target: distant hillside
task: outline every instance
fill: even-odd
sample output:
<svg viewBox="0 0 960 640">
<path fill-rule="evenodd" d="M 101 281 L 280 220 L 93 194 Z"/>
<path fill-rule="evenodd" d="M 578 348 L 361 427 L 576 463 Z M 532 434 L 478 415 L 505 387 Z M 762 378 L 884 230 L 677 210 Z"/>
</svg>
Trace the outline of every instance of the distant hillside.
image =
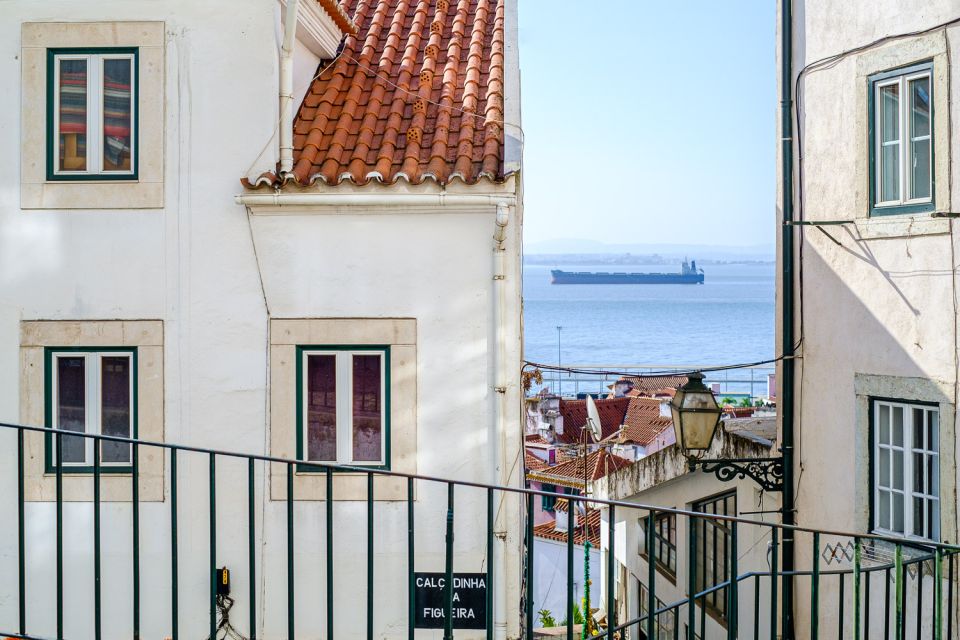
<svg viewBox="0 0 960 640">
<path fill-rule="evenodd" d="M 560 239 L 549 241 L 530 243 L 524 245 L 525 260 L 532 264 L 544 264 L 548 257 L 556 264 L 558 257 L 564 257 L 564 263 L 572 264 L 589 260 L 594 264 L 602 263 L 621 264 L 674 264 L 686 257 L 706 264 L 713 261 L 726 262 L 766 262 L 775 260 L 775 247 L 768 245 L 722 246 L 683 244 L 611 244 L 581 239 Z"/>
</svg>

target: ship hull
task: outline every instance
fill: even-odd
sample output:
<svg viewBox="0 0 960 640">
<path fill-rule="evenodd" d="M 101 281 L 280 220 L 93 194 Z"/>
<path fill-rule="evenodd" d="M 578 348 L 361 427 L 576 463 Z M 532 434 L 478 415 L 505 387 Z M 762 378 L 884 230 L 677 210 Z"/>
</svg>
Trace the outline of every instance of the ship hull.
<svg viewBox="0 0 960 640">
<path fill-rule="evenodd" d="M 551 270 L 552 284 L 693 284 L 704 284 L 704 273 L 683 274 L 679 273 L 614 273 L 592 272 L 569 272 L 558 270 Z"/>
</svg>

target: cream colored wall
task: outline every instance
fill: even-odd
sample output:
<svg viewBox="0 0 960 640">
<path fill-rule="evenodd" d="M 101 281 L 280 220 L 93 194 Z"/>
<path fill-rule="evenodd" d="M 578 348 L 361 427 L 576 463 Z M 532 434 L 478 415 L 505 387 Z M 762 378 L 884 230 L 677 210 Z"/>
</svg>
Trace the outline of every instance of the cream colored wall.
<svg viewBox="0 0 960 640">
<path fill-rule="evenodd" d="M 796 290 L 796 336 L 803 339 L 796 381 L 797 520 L 802 526 L 869 532 L 869 489 L 868 400 L 873 395 L 938 402 L 941 412 L 941 485 L 943 538 L 957 540 L 956 413 L 957 381 L 956 233 L 953 221 L 924 215 L 868 218 L 867 79 L 871 74 L 915 62 L 934 60 L 934 90 L 936 209 L 941 212 L 957 211 L 957 168 L 952 152 L 956 139 L 957 72 L 949 65 L 957 59 L 960 31 L 953 27 L 921 36 L 903 38 L 849 57 L 827 68 L 806 74 L 801 83 L 799 128 L 802 138 L 803 180 L 794 179 L 804 198 L 795 200 L 796 217 L 806 220 L 845 220 L 851 225 L 824 227 L 837 242 L 809 227 L 796 231 L 798 260 L 793 271 L 802 273 L 803 285 Z M 928 28 L 956 17 L 958 3 L 945 0 L 927 2 L 896 0 L 839 3 L 816 0 L 794 5 L 794 73 L 815 60 L 866 44 L 878 38 Z M 831 603 L 821 614 L 821 626 L 836 628 L 836 580 L 821 586 L 822 601 Z M 797 629 L 803 634 L 809 609 L 808 581 L 797 582 Z M 799 536 L 797 568 L 810 569 L 812 561 L 809 536 Z"/>
<path fill-rule="evenodd" d="M 0 77 L 20 79 L 21 23 L 47 21 L 163 21 L 164 69 L 162 208 L 26 209 L 20 197 L 21 141 L 25 136 L 20 81 L 14 80 L 0 97 L 0 409 L 0 421 L 21 422 L 20 324 L 22 320 L 159 320 L 163 322 L 163 433 L 168 442 L 254 453 L 268 453 L 271 434 L 269 331 L 271 318 L 408 318 L 416 321 L 416 439 L 416 468 L 421 474 L 488 482 L 490 446 L 502 446 L 500 474 L 520 485 L 520 209 L 512 209 L 506 244 L 507 420 L 500 445 L 488 440 L 500 395 L 493 391 L 494 207 L 305 212 L 296 215 L 252 216 L 234 202 L 241 176 L 273 167 L 269 142 L 277 121 L 276 5 L 273 1 L 132 3 L 118 0 L 82 4 L 61 0 L 38 3 L 18 0 L 6 3 L 0 31 Z M 204 455 L 179 455 L 180 631 L 183 637 L 206 636 L 208 574 L 208 461 Z M 255 479 L 259 638 L 286 636 L 286 503 L 269 500 L 270 478 L 259 465 Z M 375 514 L 376 626 L 381 637 L 405 637 L 406 504 L 377 501 Z M 366 503 L 339 500 L 334 509 L 337 637 L 353 637 L 365 611 Z M 225 459 L 217 464 L 217 563 L 231 566 L 236 597 L 232 621 L 247 632 L 246 464 Z M 141 504 L 141 628 L 144 638 L 169 636 L 169 492 L 163 502 Z M 322 580 L 325 527 L 322 505 L 307 500 L 296 504 L 297 637 L 323 638 Z M 65 504 L 65 637 L 89 637 L 93 622 L 90 504 Z M 103 504 L 105 637 L 128 636 L 132 622 L 129 601 L 131 539 L 129 502 Z M 47 637 L 56 633 L 51 612 L 55 578 L 51 504 L 27 505 L 27 600 L 30 632 Z M 486 494 L 479 489 L 456 492 L 456 571 L 484 571 Z M 442 570 L 446 486 L 417 482 L 417 570 Z M 519 634 L 519 500 L 497 500 L 506 518 L 507 563 L 495 569 L 507 585 L 508 638 Z M 0 574 L 16 573 L 16 526 L 0 530 Z M 0 591 L 0 627 L 16 618 L 15 582 Z M 0 431 L 0 468 L 16 468 L 15 435 Z M 1 474 L 0 509 L 10 514 L 16 493 L 13 474 Z M 471 187 L 468 193 L 517 193 L 518 183 Z"/>
</svg>

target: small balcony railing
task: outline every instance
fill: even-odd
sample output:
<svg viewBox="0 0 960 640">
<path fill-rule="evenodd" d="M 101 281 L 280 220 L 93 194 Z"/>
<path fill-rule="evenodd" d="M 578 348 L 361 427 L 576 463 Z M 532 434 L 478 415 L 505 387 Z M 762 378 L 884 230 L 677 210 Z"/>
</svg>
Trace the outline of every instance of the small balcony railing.
<svg viewBox="0 0 960 640">
<path fill-rule="evenodd" d="M 607 522 L 645 521 L 647 531 L 654 531 L 658 514 L 673 514 L 689 533 L 686 545 L 677 545 L 677 562 L 686 574 L 677 573 L 674 590 L 683 595 L 670 599 L 658 577 L 656 536 L 648 536 L 641 582 L 644 602 L 625 602 L 638 596 L 617 586 L 618 557 L 642 552 L 616 543 L 618 527 L 605 526 L 603 572 L 595 591 L 603 616 L 589 628 L 588 638 L 776 638 L 796 634 L 803 637 L 953 639 L 956 613 L 956 546 L 901 538 L 794 527 L 736 517 L 570 495 L 566 515 L 566 612 L 566 620 L 574 621 L 574 584 L 576 515 L 582 502 L 604 511 Z M 263 541 L 257 532 L 255 483 L 258 465 L 280 465 L 286 469 L 285 521 L 286 639 L 296 638 L 296 591 L 305 587 L 297 580 L 294 478 L 303 461 L 11 424 L 0 424 L 0 450 L 16 449 L 16 468 L 0 471 L 16 476 L 16 495 L 0 495 L 0 518 L 9 533 L 16 521 L 17 579 L 10 575 L 0 583 L 0 637 L 46 640 L 50 635 L 33 631 L 51 620 L 57 640 L 65 639 L 64 468 L 59 459 L 63 437 L 79 437 L 128 444 L 131 450 L 132 589 L 129 594 L 133 639 L 141 638 L 141 607 L 151 606 L 151 620 L 167 618 L 167 625 L 150 629 L 145 638 L 162 634 L 180 640 L 182 622 L 178 524 L 180 519 L 178 468 L 188 455 L 204 459 L 207 473 L 209 612 L 204 623 L 211 639 L 225 635 L 226 619 L 217 583 L 218 555 L 217 464 L 245 465 L 246 487 L 234 486 L 229 490 L 246 493 L 246 531 L 229 533 L 245 537 L 248 553 L 245 570 L 249 591 L 249 619 L 240 624 L 247 638 L 257 638 L 258 587 L 256 549 Z M 322 604 L 323 627 L 300 636 L 335 638 L 335 583 L 338 560 L 334 552 L 334 476 L 340 471 L 366 475 L 366 540 L 349 541 L 356 554 L 366 555 L 365 593 L 343 594 L 364 605 L 365 618 L 350 621 L 354 632 L 339 637 L 388 637 L 376 617 L 373 593 L 375 580 L 389 581 L 407 601 L 404 637 L 415 638 L 415 559 L 417 551 L 416 514 L 428 509 L 444 517 L 443 638 L 455 638 L 453 577 L 456 563 L 453 540 L 457 495 L 485 496 L 485 637 L 494 639 L 495 605 L 492 586 L 505 576 L 503 566 L 494 566 L 495 506 L 503 496 L 514 495 L 524 504 L 525 531 L 506 532 L 525 536 L 522 564 L 522 597 L 506 605 L 523 638 L 536 638 L 534 531 L 535 501 L 547 492 L 357 467 L 317 465 L 325 484 L 323 548 L 315 551 L 326 559 L 323 580 L 311 576 L 310 589 L 324 595 L 313 600 Z M 26 536 L 25 435 L 34 431 L 50 435 L 56 444 L 52 521 L 56 586 L 45 605 L 28 608 L 27 581 L 30 546 L 39 542 Z M 168 471 L 167 534 L 170 579 L 169 601 L 141 599 L 140 458 L 144 448 L 165 453 Z M 394 476 L 406 482 L 406 522 L 405 571 L 378 574 L 374 550 L 375 476 Z M 103 467 L 98 446 L 94 446 L 92 476 L 92 589 L 94 608 L 92 624 L 80 637 L 103 638 L 101 512 Z M 415 506 L 415 482 L 445 486 L 446 502 Z M 698 551 L 698 522 L 722 524 L 724 540 L 712 540 L 712 553 Z M 798 568 L 783 568 L 784 543 L 795 548 Z M 569 623 L 561 634 L 569 640 L 580 636 Z M 711 581 L 696 577 L 710 565 Z M 735 551 L 721 557 L 719 544 Z M 636 612 L 617 618 L 620 610 Z"/>
</svg>

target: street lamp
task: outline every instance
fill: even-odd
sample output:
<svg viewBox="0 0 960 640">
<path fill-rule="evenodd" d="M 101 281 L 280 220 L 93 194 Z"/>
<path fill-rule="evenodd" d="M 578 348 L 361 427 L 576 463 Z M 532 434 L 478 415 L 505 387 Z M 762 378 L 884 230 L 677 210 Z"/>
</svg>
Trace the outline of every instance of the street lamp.
<svg viewBox="0 0 960 640">
<path fill-rule="evenodd" d="M 770 458 L 747 458 L 702 460 L 702 456 L 710 447 L 719 424 L 722 412 L 711 390 L 703 384 L 704 376 L 700 371 L 689 374 L 687 382 L 678 389 L 670 405 L 677 446 L 688 461 L 691 472 L 699 466 L 706 472 L 715 474 L 720 481 L 727 481 L 749 476 L 766 491 L 783 491 L 784 464 L 782 456 Z"/>
<path fill-rule="evenodd" d="M 689 375 L 687 382 L 678 389 L 670 404 L 677 445 L 686 458 L 699 459 L 711 446 L 722 412 L 712 392 L 703 383 L 704 377 L 702 373 L 696 372 Z"/>
</svg>

